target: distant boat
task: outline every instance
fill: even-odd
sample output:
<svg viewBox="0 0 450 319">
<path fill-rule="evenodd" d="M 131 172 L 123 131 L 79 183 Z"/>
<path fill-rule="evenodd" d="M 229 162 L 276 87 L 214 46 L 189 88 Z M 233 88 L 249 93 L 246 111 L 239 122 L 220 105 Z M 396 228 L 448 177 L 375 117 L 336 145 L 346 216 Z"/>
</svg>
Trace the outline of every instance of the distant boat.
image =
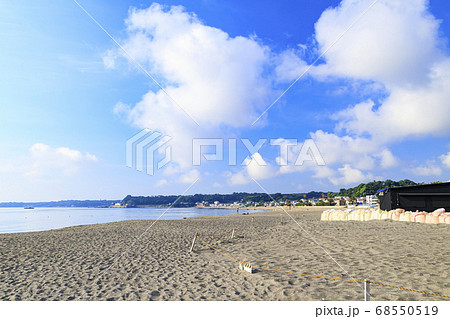
<svg viewBox="0 0 450 319">
<path fill-rule="evenodd" d="M 30 207 L 32 206 L 28 207 L 24 207 L 24 209 L 34 209 L 34 207 Z"/>
</svg>

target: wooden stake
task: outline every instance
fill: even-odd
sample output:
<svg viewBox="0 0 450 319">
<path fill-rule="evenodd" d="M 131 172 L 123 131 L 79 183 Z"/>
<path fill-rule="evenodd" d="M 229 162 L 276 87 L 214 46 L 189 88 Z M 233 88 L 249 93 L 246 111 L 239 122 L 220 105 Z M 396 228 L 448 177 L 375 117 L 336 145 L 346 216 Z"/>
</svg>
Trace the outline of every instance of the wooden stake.
<svg viewBox="0 0 450 319">
<path fill-rule="evenodd" d="M 235 230 L 233 227 L 231 237 L 232 239 L 234 236 Z"/>
<path fill-rule="evenodd" d="M 198 233 L 195 233 L 194 237 L 190 250 L 190 252 L 192 252 L 196 241 L 196 239 L 198 235 Z"/>
<path fill-rule="evenodd" d="M 365 280 L 364 283 L 364 293 L 365 299 L 363 300 L 367 301 L 370 301 L 370 282 L 369 280 Z"/>
</svg>

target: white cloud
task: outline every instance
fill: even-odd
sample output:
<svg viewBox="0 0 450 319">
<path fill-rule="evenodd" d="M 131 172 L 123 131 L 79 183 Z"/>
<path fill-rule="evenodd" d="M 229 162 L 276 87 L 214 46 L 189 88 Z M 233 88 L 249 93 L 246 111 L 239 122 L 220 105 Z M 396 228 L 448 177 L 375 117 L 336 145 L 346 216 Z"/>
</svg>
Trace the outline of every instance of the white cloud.
<svg viewBox="0 0 450 319">
<path fill-rule="evenodd" d="M 124 103 L 120 101 L 116 103 L 113 108 L 113 114 L 120 116 L 124 114 L 128 114 L 131 110 L 131 109 L 130 105 Z"/>
<path fill-rule="evenodd" d="M 245 167 L 241 170 L 236 173 L 227 173 L 228 183 L 232 185 L 242 185 L 250 183 L 253 179 L 256 180 L 260 180 L 269 179 L 278 176 L 280 173 L 277 167 L 272 165 L 264 160 L 260 154 L 261 153 L 256 152 L 249 158 L 245 158 L 244 163 Z"/>
<path fill-rule="evenodd" d="M 165 7 L 155 3 L 146 9 L 131 9 L 127 21 L 127 37 L 122 45 L 126 51 L 152 74 L 160 82 L 164 89 L 180 106 L 175 105 L 161 89 L 147 92 L 129 113 L 129 119 L 135 125 L 141 128 L 155 129 L 172 136 L 172 160 L 186 169 L 191 163 L 191 141 L 192 137 L 207 136 L 219 137 L 224 127 L 238 128 L 250 125 L 274 96 L 271 80 L 265 77 L 264 73 L 271 60 L 271 50 L 254 37 L 230 37 L 225 31 L 203 24 L 195 14 L 186 12 L 182 6 Z M 196 125 L 183 110 L 193 117 L 201 126 Z M 106 57 L 114 57 L 112 53 L 108 52 Z M 111 64 L 106 58 L 107 66 Z"/>
<path fill-rule="evenodd" d="M 428 0 L 380 0 L 328 51 L 324 56 L 327 64 L 321 66 L 320 71 L 329 75 L 379 81 L 388 85 L 396 85 L 407 86 L 411 84 L 421 84 L 427 82 L 428 73 L 433 64 L 441 58 L 441 54 L 438 48 L 440 44 L 438 35 L 439 21 L 428 12 Z M 315 25 L 316 39 L 322 52 L 332 44 L 348 27 L 355 19 L 371 5 L 372 0 L 343 0 L 338 7 L 326 9 Z"/>
<path fill-rule="evenodd" d="M 104 56 L 103 57 L 103 62 L 104 66 L 108 69 L 113 69 L 116 67 L 116 63 L 115 62 L 117 58 L 117 54 L 112 50 L 108 50 Z"/>
<path fill-rule="evenodd" d="M 412 89 L 392 88 L 391 93 L 377 109 L 373 101 L 368 101 L 358 104 L 336 114 L 336 118 L 339 122 L 338 127 L 350 133 L 362 135 L 367 133 L 371 136 L 385 143 L 395 142 L 410 136 L 414 137 L 431 135 L 444 136 L 450 134 L 450 59 L 447 63 L 443 63 L 435 66 L 430 83 L 423 87 Z"/>
<path fill-rule="evenodd" d="M 439 167 L 433 164 L 429 164 L 431 165 L 423 166 L 419 166 L 409 170 L 411 174 L 417 175 L 420 176 L 440 176 L 442 173 L 442 169 Z"/>
<path fill-rule="evenodd" d="M 295 51 L 291 50 L 286 50 L 280 54 L 277 58 L 277 65 L 275 69 L 275 74 L 278 82 L 290 82 L 296 79 L 305 72 L 308 66 L 306 62 L 301 59 L 296 53 Z"/>
<path fill-rule="evenodd" d="M 235 185 L 248 183 L 251 177 L 258 179 L 270 178 L 282 174 L 311 170 L 316 178 L 329 178 L 334 183 L 358 182 L 371 177 L 369 170 L 394 168 L 401 161 L 389 150 L 389 145 L 406 138 L 450 134 L 450 60 L 441 49 L 443 41 L 439 36 L 439 21 L 430 14 L 427 0 L 379 0 L 324 56 L 325 63 L 312 68 L 308 74 L 320 80 L 345 79 L 355 90 L 379 96 L 382 90 L 385 97 L 381 100 L 377 98 L 363 100 L 334 114 L 332 119 L 336 121 L 336 132 L 315 131 L 311 133 L 328 167 L 319 169 L 315 165 L 268 167 L 252 163 L 243 170 L 228 176 L 228 182 Z M 305 47 L 276 54 L 255 37 L 231 37 L 224 31 L 204 24 L 192 13 L 187 13 L 182 6 L 165 7 L 153 3 L 148 9 L 131 9 L 127 21 L 127 35 L 122 46 L 159 81 L 169 95 L 199 123 L 199 127 L 159 89 L 143 94 L 141 101 L 128 109 L 125 104 L 117 103 L 115 112 L 127 114 L 130 122 L 138 127 L 155 129 L 172 136 L 172 158 L 178 172 L 189 172 L 180 180 L 190 180 L 192 158 L 191 139 L 200 136 L 221 137 L 228 131 L 247 127 L 276 96 L 274 83 L 293 81 L 309 66 L 303 59 Z M 324 52 L 362 11 L 368 8 L 373 0 L 343 0 L 339 6 L 325 10 L 315 25 L 316 53 Z M 120 51 L 108 51 L 105 56 L 105 67 L 115 67 Z M 264 118 L 258 124 L 264 124 Z"/>
<path fill-rule="evenodd" d="M 318 166 L 315 168 L 315 172 L 314 177 L 317 178 L 333 178 L 336 174 L 336 172 L 332 169 L 330 167 L 324 166 Z"/>
<path fill-rule="evenodd" d="M 90 163 L 94 163 L 98 161 L 97 156 L 87 153 L 83 154 L 79 151 L 63 147 L 54 148 L 48 145 L 41 143 L 35 143 L 29 150 L 29 155 L 24 166 L 24 175 L 31 178 L 35 179 L 52 180 L 57 179 L 61 176 L 71 176 L 78 172 L 83 167 Z"/>
<path fill-rule="evenodd" d="M 308 172 L 314 172 L 313 177 L 320 179 L 328 179 L 334 183 L 343 183 L 347 184 L 352 180 L 360 181 L 371 179 L 373 175 L 361 173 L 364 170 L 371 170 L 378 167 L 389 168 L 396 166 L 399 161 L 397 157 L 393 155 L 391 151 L 371 139 L 347 136 L 341 136 L 331 133 L 327 133 L 320 130 L 310 134 L 324 160 L 325 165 L 318 165 L 317 160 L 305 161 L 303 165 L 296 165 L 295 162 L 301 151 L 303 144 L 292 145 L 292 141 L 286 140 L 281 138 L 276 140 L 276 145 L 280 145 L 279 148 L 288 148 L 288 165 L 281 165 L 283 161 L 279 155 L 276 160 L 278 171 L 272 166 L 266 169 L 259 167 L 260 173 L 265 175 L 269 178 L 282 174 L 286 174 Z M 344 165 L 340 168 L 336 168 L 342 165 Z"/>
<path fill-rule="evenodd" d="M 313 70 L 314 75 L 350 78 L 365 81 L 373 81 L 383 84 L 389 94 L 378 106 L 370 100 L 355 105 L 336 114 L 335 118 L 338 122 L 337 128 L 359 136 L 367 134 L 386 144 L 400 140 L 409 136 L 446 135 L 450 133 L 450 58 L 440 50 L 443 40 L 438 36 L 439 22 L 428 12 L 428 1 L 424 0 L 400 1 L 380 0 L 324 55 L 326 62 Z M 343 0 L 339 7 L 327 9 L 316 23 L 316 39 L 322 52 L 334 41 L 360 13 L 369 7 L 371 0 Z"/>
<path fill-rule="evenodd" d="M 278 174 L 277 169 L 265 161 L 264 160 L 261 155 L 257 152 L 252 155 L 252 159 L 248 161 L 246 168 L 246 170 L 249 176 L 256 180 L 259 180 L 266 179 L 274 177 Z M 266 165 L 261 165 L 258 163 L 263 163 Z"/>
<path fill-rule="evenodd" d="M 188 184 L 192 184 L 193 183 L 198 179 L 200 178 L 200 173 L 197 169 L 193 169 L 182 175 L 180 177 L 180 182 Z"/>
<path fill-rule="evenodd" d="M 331 182 L 335 185 L 342 185 L 357 184 L 362 182 L 366 182 L 372 179 L 372 175 L 366 175 L 361 171 L 357 169 L 352 168 L 350 165 L 344 165 L 343 167 L 339 168 L 338 169 L 338 173 L 341 175 L 338 177 L 331 177 L 329 178 Z"/>
<path fill-rule="evenodd" d="M 448 168 L 450 168 L 450 152 L 446 153 L 448 154 L 444 154 L 439 157 L 442 163 Z"/>
<path fill-rule="evenodd" d="M 379 151 L 380 145 L 373 140 L 361 137 L 341 136 L 332 133 L 328 133 L 320 130 L 310 134 L 312 138 L 315 141 L 325 161 L 326 165 L 333 165 L 342 163 L 349 164 L 359 169 L 373 169 L 376 164 L 376 155 Z"/>
<path fill-rule="evenodd" d="M 244 171 L 242 171 L 238 172 L 233 174 L 233 173 L 226 174 L 228 175 L 228 183 L 231 185 L 243 185 L 247 184 L 251 182 L 251 179 L 247 176 L 245 175 Z"/>
<path fill-rule="evenodd" d="M 380 164 L 382 168 L 389 168 L 397 166 L 399 162 L 399 159 L 393 155 L 391 151 L 387 149 L 383 149 L 379 155 L 380 159 Z"/>
<path fill-rule="evenodd" d="M 439 37 L 439 21 L 432 16 L 428 9 L 428 1 L 424 0 L 403 1 L 399 0 L 379 0 L 324 56 L 325 63 L 311 69 L 310 74 L 320 80 L 343 79 L 355 83 L 362 83 L 378 89 L 384 88 L 386 97 L 381 100 L 366 100 L 349 107 L 333 115 L 332 119 L 336 121 L 336 132 L 332 133 L 318 131 L 311 133 L 328 165 L 345 165 L 338 170 L 343 177 L 333 177 L 335 182 L 359 181 L 365 177 L 361 170 L 371 170 L 379 167 L 385 169 L 398 165 L 400 161 L 389 149 L 389 145 L 407 138 L 422 137 L 432 135 L 444 136 L 450 134 L 450 59 L 441 49 L 444 40 Z M 343 0 L 339 6 L 325 10 L 315 25 L 315 36 L 319 52 L 324 52 L 355 19 L 370 6 L 372 0 Z M 299 54 L 291 50 L 283 61 L 284 75 L 292 81 L 299 75 L 304 63 Z M 417 172 L 421 175 L 437 175 L 441 168 L 434 166 L 419 166 Z M 333 169 L 316 170 L 316 177 L 334 176 Z M 287 71 L 297 69 L 297 74 Z"/>
<path fill-rule="evenodd" d="M 166 179 L 163 179 L 159 180 L 156 184 L 157 187 L 160 187 L 168 184 L 168 181 Z"/>
</svg>

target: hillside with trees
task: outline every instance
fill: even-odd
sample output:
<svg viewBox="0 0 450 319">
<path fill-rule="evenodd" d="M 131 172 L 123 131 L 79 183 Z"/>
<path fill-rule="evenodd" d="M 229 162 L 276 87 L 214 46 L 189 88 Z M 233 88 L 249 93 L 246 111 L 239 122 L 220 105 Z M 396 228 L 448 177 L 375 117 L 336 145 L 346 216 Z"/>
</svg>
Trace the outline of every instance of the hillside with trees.
<svg viewBox="0 0 450 319">
<path fill-rule="evenodd" d="M 343 196 L 353 198 L 369 195 L 376 195 L 378 190 L 386 188 L 404 186 L 414 186 L 419 184 L 407 179 L 401 180 L 397 182 L 392 180 L 380 181 L 375 181 L 367 183 L 363 183 L 353 188 L 346 189 L 342 188 L 338 193 L 333 193 L 332 195 L 333 197 L 338 196 Z"/>
<path fill-rule="evenodd" d="M 265 193 L 246 193 L 244 192 L 228 194 L 202 194 L 188 195 L 179 197 L 175 195 L 142 196 L 135 196 L 127 195 L 122 201 L 122 205 L 126 205 L 128 207 L 151 206 L 167 206 L 171 205 L 174 207 L 192 207 L 199 203 L 205 202 L 210 203 L 217 201 L 221 203 L 258 203 L 270 202 L 274 200 L 278 202 L 284 202 L 299 201 L 302 199 L 325 198 L 328 192 L 317 192 L 313 191 L 308 193 L 299 193 L 289 194 L 275 193 L 269 195 Z"/>
<path fill-rule="evenodd" d="M 389 180 L 383 181 L 375 181 L 367 183 L 362 183 L 355 187 L 347 189 L 343 188 L 338 192 L 334 193 L 330 192 L 320 192 L 314 191 L 306 193 L 295 193 L 289 194 L 275 193 L 269 195 L 265 193 L 255 193 L 237 192 L 230 194 L 199 194 L 182 196 L 172 195 L 142 196 L 134 196 L 128 195 L 122 200 L 122 204 L 128 207 L 157 206 L 192 207 L 199 203 L 207 203 L 211 204 L 217 202 L 224 204 L 238 203 L 247 204 L 261 204 L 276 201 L 280 203 L 284 203 L 299 202 L 303 200 L 315 199 L 319 200 L 315 205 L 330 205 L 333 197 L 340 196 L 354 198 L 369 195 L 376 195 L 377 191 L 385 188 L 403 186 L 413 186 L 419 184 L 407 179 L 404 180 L 396 181 Z"/>
</svg>

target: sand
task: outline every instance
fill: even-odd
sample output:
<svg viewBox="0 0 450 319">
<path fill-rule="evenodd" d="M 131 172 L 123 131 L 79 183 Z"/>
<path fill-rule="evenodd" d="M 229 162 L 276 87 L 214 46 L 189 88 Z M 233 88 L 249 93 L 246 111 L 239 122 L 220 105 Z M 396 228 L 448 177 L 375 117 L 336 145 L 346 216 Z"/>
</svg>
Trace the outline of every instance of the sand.
<svg viewBox="0 0 450 319">
<path fill-rule="evenodd" d="M 140 236 L 153 222 L 149 221 L 131 221 L 74 227 L 49 231 L 0 235 L 0 300 L 363 300 L 363 288 L 358 283 L 300 276 L 264 270 L 259 270 L 252 274 L 239 270 L 239 264 L 197 241 L 193 253 L 189 252 L 194 232 L 216 234 L 247 225 L 253 215 L 256 221 L 230 239 L 230 235 L 203 239 L 236 259 L 264 267 L 310 274 L 370 280 L 450 296 L 449 255 L 450 229 L 449 225 L 431 225 L 393 221 L 345 222 L 333 222 L 319 221 L 322 209 L 305 208 L 288 211 L 298 223 L 274 210 L 246 215 L 233 215 L 213 217 L 201 217 L 171 221 L 158 221 L 145 234 Z M 444 298 L 371 285 L 371 293 L 374 300 L 449 300 Z M 340 268 L 317 244 L 321 245 L 344 269 Z M 313 241 L 298 225 L 299 223 L 317 242 Z"/>
</svg>

